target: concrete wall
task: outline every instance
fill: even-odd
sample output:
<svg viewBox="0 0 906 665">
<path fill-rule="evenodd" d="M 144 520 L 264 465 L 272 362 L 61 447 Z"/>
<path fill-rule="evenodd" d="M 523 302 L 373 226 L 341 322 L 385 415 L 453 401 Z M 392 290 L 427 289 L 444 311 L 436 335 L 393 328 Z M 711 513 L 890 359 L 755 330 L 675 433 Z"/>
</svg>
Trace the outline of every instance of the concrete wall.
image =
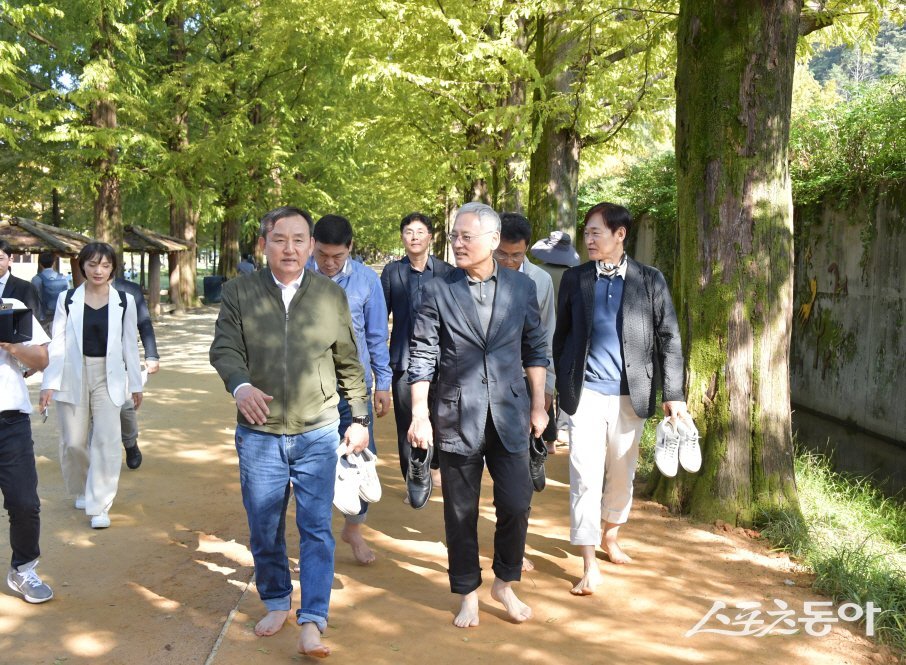
<svg viewBox="0 0 906 665">
<path fill-rule="evenodd" d="M 906 186 L 900 186 L 841 209 L 831 202 L 819 207 L 796 210 L 796 252 L 794 325 L 791 355 L 791 388 L 794 405 L 801 405 L 897 441 L 906 442 L 906 254 Z"/>
</svg>

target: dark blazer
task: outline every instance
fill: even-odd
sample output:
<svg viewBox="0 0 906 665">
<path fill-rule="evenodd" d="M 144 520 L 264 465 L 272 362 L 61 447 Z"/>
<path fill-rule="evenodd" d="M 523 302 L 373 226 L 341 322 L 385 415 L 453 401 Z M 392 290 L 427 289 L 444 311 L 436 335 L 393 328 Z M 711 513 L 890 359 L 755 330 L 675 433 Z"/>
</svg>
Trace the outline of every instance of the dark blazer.
<svg viewBox="0 0 906 665">
<path fill-rule="evenodd" d="M 666 282 L 661 271 L 628 258 L 621 310 L 622 316 L 622 353 L 633 407 L 639 417 L 648 418 L 654 414 L 656 397 L 655 362 L 663 380 L 663 401 L 684 401 L 684 365 L 677 318 Z M 557 321 L 553 341 L 553 357 L 556 369 L 557 386 L 560 407 L 570 415 L 576 412 L 583 385 L 592 332 L 596 274 L 596 263 L 591 261 L 567 271 L 563 276 L 558 298 Z"/>
<path fill-rule="evenodd" d="M 40 297 L 37 290 L 30 282 L 16 277 L 10 273 L 3 293 L 3 297 L 17 299 L 30 309 L 35 317 L 40 318 L 40 314 L 42 310 L 40 304 Z"/>
<path fill-rule="evenodd" d="M 406 256 L 400 260 L 391 262 L 384 267 L 380 279 L 388 311 L 393 316 L 393 325 L 390 337 L 390 364 L 395 371 L 405 371 L 409 364 L 409 348 L 414 324 L 415 314 L 409 294 L 410 259 Z M 454 269 L 451 265 L 431 255 L 429 261 L 433 278 L 443 277 Z"/>
<path fill-rule="evenodd" d="M 480 324 L 477 307 L 469 288 L 464 269 L 455 269 L 442 278 L 429 281 L 424 290 L 421 306 L 416 316 L 410 351 L 408 383 L 437 379 L 434 405 L 435 439 L 443 451 L 469 455 L 480 450 L 489 410 L 498 435 L 507 450 L 516 453 L 527 449 L 530 429 L 530 399 L 523 371 L 523 367 L 548 366 L 545 332 L 541 323 L 534 282 L 527 276 L 512 270 L 499 269 L 494 304 L 487 335 Z"/>
<path fill-rule="evenodd" d="M 116 277 L 113 282 L 114 289 L 124 291 L 132 295 L 136 304 L 137 321 L 138 329 L 144 351 L 145 358 L 159 360 L 159 356 L 156 344 L 156 339 L 149 310 L 140 285 L 124 278 Z"/>
</svg>

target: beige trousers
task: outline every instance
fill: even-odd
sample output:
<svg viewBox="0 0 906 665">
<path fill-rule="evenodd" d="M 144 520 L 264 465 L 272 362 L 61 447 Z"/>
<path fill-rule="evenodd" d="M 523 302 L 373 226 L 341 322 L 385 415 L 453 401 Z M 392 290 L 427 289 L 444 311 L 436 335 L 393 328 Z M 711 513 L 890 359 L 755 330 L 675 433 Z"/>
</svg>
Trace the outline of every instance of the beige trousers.
<svg viewBox="0 0 906 665">
<path fill-rule="evenodd" d="M 570 540 L 573 545 L 600 545 L 602 538 L 602 520 L 615 524 L 623 524 L 628 520 L 633 494 L 633 483 L 639 452 L 639 445 L 645 421 L 635 413 L 629 396 L 605 395 L 583 388 L 576 413 L 572 418 L 572 433 L 570 451 L 570 485 L 571 525 Z"/>
<path fill-rule="evenodd" d="M 98 515 L 109 510 L 117 492 L 122 459 L 121 442 L 120 409 L 110 399 L 106 382 L 106 358 L 84 357 L 83 362 L 83 381 L 79 406 L 57 401 L 61 432 L 60 459 L 66 490 L 72 496 L 85 494 L 86 514 L 90 516 Z"/>
</svg>

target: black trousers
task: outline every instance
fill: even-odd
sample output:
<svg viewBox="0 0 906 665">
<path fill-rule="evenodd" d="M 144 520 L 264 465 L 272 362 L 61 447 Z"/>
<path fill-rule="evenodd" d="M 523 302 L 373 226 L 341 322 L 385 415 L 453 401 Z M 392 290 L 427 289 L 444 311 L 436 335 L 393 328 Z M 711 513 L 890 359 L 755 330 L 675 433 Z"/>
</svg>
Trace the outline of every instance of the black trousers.
<svg viewBox="0 0 906 665">
<path fill-rule="evenodd" d="M 8 511 L 10 526 L 9 539 L 12 551 L 11 566 L 16 567 L 39 558 L 40 513 L 40 502 L 37 491 L 37 476 L 29 415 L 18 412 L 4 412 L 0 419 L 0 487 L 4 500 L 4 508 Z"/>
<path fill-rule="evenodd" d="M 488 413 L 484 442 L 480 450 L 468 456 L 436 450 L 440 461 L 446 537 L 448 552 L 450 585 L 452 593 L 465 594 L 478 588 L 482 583 L 477 530 L 481 481 L 485 463 L 493 480 L 493 491 L 496 520 L 493 563 L 492 567 L 496 577 L 505 582 L 520 581 L 533 488 L 530 476 L 528 446 L 518 453 L 513 453 L 504 448 Z"/>
<path fill-rule="evenodd" d="M 407 478 L 411 445 L 407 438 L 408 432 L 412 419 L 411 387 L 408 383 L 408 371 L 393 370 L 392 383 L 391 387 L 398 442 L 399 461 L 403 478 Z M 431 468 L 438 468 L 438 462 L 436 454 L 432 459 Z M 429 395 L 429 404 L 433 403 L 433 383 Z"/>
</svg>

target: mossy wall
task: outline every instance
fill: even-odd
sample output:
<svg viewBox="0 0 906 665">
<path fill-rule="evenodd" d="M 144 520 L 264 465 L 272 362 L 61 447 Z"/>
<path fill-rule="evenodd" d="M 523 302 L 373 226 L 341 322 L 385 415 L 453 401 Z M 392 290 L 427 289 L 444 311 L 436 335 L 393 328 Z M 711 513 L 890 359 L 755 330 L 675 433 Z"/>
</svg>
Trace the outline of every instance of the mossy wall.
<svg viewBox="0 0 906 665">
<path fill-rule="evenodd" d="M 876 434 L 906 443 L 906 331 L 906 183 L 862 194 L 859 201 L 845 204 L 835 201 L 795 209 L 795 308 L 790 365 L 792 403 L 854 424 Z"/>
</svg>

